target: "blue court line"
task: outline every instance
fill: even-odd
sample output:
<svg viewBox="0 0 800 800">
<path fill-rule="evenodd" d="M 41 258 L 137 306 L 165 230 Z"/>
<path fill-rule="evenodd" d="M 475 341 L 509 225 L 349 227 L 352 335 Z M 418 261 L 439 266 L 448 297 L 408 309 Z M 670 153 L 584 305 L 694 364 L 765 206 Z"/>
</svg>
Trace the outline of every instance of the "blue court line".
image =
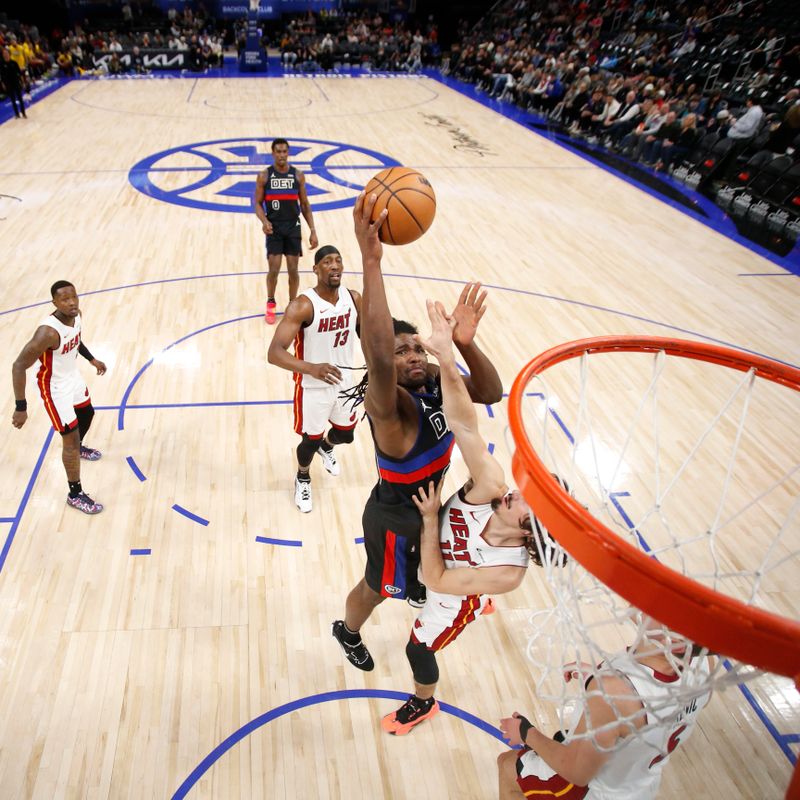
<svg viewBox="0 0 800 800">
<path fill-rule="evenodd" d="M 136 463 L 132 456 L 127 456 L 126 461 L 136 477 L 138 478 L 140 482 L 144 482 L 146 480 L 146 476 L 142 472 Z"/>
<path fill-rule="evenodd" d="M 150 555 L 152 551 L 151 548 L 140 548 L 136 549 L 130 549 L 130 556 L 146 555 Z"/>
<path fill-rule="evenodd" d="M 0 518 L 0 523 L 10 523 L 14 522 L 16 518 L 14 517 L 3 517 L 5 518 Z"/>
<path fill-rule="evenodd" d="M 241 317 L 235 318 L 210 325 L 186 335 L 171 343 L 160 351 L 159 355 L 166 352 L 172 348 L 194 336 L 225 325 L 246 320 L 259 319 L 263 316 L 259 313 L 254 315 L 248 315 Z M 135 385 L 144 372 L 152 365 L 154 358 L 150 358 L 139 370 L 129 384 L 124 393 L 121 401 L 118 416 L 118 430 L 124 430 L 124 416 L 128 399 Z"/>
<path fill-rule="evenodd" d="M 734 348 L 742 352 L 761 356 L 795 368 L 800 368 L 800 365 L 711 336 L 672 324 L 607 307 L 567 298 L 524 289 L 484 283 L 483 288 L 547 300 L 605 313 L 659 327 L 725 346 Z M 97 294 L 164 283 L 212 278 L 245 276 L 250 275 L 265 275 L 264 270 L 255 272 L 223 273 L 162 279 L 92 291 L 82 292 L 82 296 Z M 463 286 L 464 281 L 450 278 L 383 272 L 384 278 L 396 278 L 445 283 Z M 0 312 L 0 316 L 32 308 L 51 304 L 51 299 Z M 359 271 L 348 269 L 348 274 L 356 276 L 363 274 Z M 314 270 L 298 270 L 303 274 L 312 273 Z M 261 317 L 260 313 L 252 317 Z"/>
<path fill-rule="evenodd" d="M 647 542 L 635 526 L 633 522 L 617 498 L 622 497 L 630 497 L 630 493 L 626 491 L 622 492 L 613 492 L 609 494 L 609 498 L 630 530 L 634 532 L 641 546 L 646 553 L 651 554 L 652 550 Z"/>
<path fill-rule="evenodd" d="M 357 537 L 354 539 L 354 543 L 357 544 L 363 544 L 364 542 L 364 538 L 363 536 L 361 537 Z"/>
<path fill-rule="evenodd" d="M 42 467 L 45 456 L 55 433 L 51 427 L 46 437 L 38 458 L 25 489 L 21 500 L 2 549 L 0 552 L 0 573 L 1 573 L 15 536 L 24 512 L 26 508 L 35 482 Z"/>
<path fill-rule="evenodd" d="M 738 273 L 738 277 L 798 277 L 798 274 L 793 273 L 789 272 L 783 272 L 781 273 Z"/>
<path fill-rule="evenodd" d="M 489 442 L 487 446 L 488 451 L 490 455 L 494 453 L 495 449 L 495 445 L 493 442 Z"/>
<path fill-rule="evenodd" d="M 205 526 L 209 526 L 209 521 L 193 513 L 188 510 L 177 504 L 173 504 L 172 509 L 191 520 Z"/>
<path fill-rule="evenodd" d="M 328 702 L 353 699 L 370 698 L 388 699 L 403 702 L 408 698 L 408 692 L 403 692 L 375 689 L 358 689 L 326 692 L 302 698 L 274 708 L 250 721 L 226 738 L 209 753 L 181 784 L 172 797 L 172 800 L 182 800 L 213 765 L 226 753 L 247 736 L 266 724 L 295 711 Z M 502 743 L 508 745 L 498 729 L 470 713 L 444 702 L 439 702 L 441 710 L 470 724 L 489 734 Z"/>
<path fill-rule="evenodd" d="M 261 536 L 256 536 L 256 542 L 275 545 L 279 545 L 297 547 L 302 547 L 302 541 L 296 540 L 281 539 Z"/>
<path fill-rule="evenodd" d="M 781 734 L 773 723 L 769 718 L 757 699 L 746 685 L 742 684 L 737 684 L 745 698 L 793 766 L 797 761 L 797 757 L 789 746 L 789 741 L 793 740 L 800 740 L 800 736 L 796 734 Z M 723 659 L 723 664 L 728 671 L 732 669 L 730 662 L 727 659 Z"/>
<path fill-rule="evenodd" d="M 293 400 L 265 400 L 261 401 L 219 401 L 176 403 L 130 404 L 125 406 L 125 410 L 148 409 L 187 408 L 220 407 L 258 406 L 271 405 L 280 405 L 293 404 Z M 123 407 L 122 406 L 106 408 L 117 410 Z"/>
</svg>

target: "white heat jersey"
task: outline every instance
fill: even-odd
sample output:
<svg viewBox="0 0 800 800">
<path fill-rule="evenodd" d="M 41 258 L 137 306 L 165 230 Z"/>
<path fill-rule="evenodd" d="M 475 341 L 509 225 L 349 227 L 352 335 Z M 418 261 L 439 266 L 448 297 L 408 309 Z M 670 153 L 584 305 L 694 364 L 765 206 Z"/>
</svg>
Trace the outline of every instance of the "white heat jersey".
<svg viewBox="0 0 800 800">
<path fill-rule="evenodd" d="M 464 487 L 450 498 L 443 508 L 440 517 L 440 546 L 445 567 L 449 569 L 457 567 L 513 566 L 528 567 L 529 556 L 524 546 L 496 546 L 488 544 L 482 535 L 493 513 L 491 503 L 471 504 L 464 499 Z"/>
<path fill-rule="evenodd" d="M 662 772 L 671 752 L 689 737 L 695 726 L 697 716 L 708 701 L 711 693 L 707 685 L 709 667 L 707 658 L 692 665 L 692 671 L 681 676 L 661 675 L 624 654 L 611 659 L 609 663 L 617 672 L 626 676 L 643 702 L 647 715 L 646 724 L 654 727 L 630 735 L 610 757 L 586 788 L 571 784 L 559 775 L 533 750 L 525 750 L 518 759 L 518 784 L 526 796 L 541 795 L 559 796 L 564 800 L 656 800 Z M 675 697 L 676 684 L 680 681 L 682 693 L 690 695 L 697 691 L 699 695 L 680 706 Z M 579 705 L 568 729 L 573 730 L 578 724 L 582 711 Z M 566 742 L 571 739 L 568 732 Z"/>
<path fill-rule="evenodd" d="M 341 367 L 354 367 L 357 311 L 350 291 L 341 285 L 335 306 L 321 298 L 313 288 L 301 292 L 311 301 L 314 311 L 313 319 L 309 325 L 301 327 L 295 339 L 295 357 L 313 363 L 328 363 Z M 300 384 L 304 389 L 317 388 L 330 388 L 330 385 L 309 375 L 295 373 L 295 382 Z M 349 388 L 352 384 L 352 372 L 348 369 L 342 369 L 342 381 L 336 386 L 339 391 Z"/>
<path fill-rule="evenodd" d="M 67 325 L 58 320 L 54 314 L 43 319 L 40 324 L 55 329 L 59 335 L 59 343 L 57 347 L 41 354 L 40 359 L 41 365 L 37 374 L 37 380 L 41 388 L 49 392 L 55 393 L 71 391 L 72 386 L 76 379 L 82 380 L 77 365 L 78 350 L 81 340 L 81 314 L 76 315 L 73 326 Z"/>
<path fill-rule="evenodd" d="M 647 715 L 647 724 L 654 726 L 648 730 L 631 735 L 612 756 L 594 779 L 590 782 L 586 800 L 654 800 L 657 795 L 663 769 L 672 751 L 688 739 L 695 727 L 698 715 L 710 699 L 711 689 L 707 688 L 684 705 L 679 705 L 675 696 L 676 683 L 682 682 L 682 693 L 692 694 L 691 689 L 701 690 L 708 682 L 709 666 L 707 657 L 694 664 L 692 670 L 682 675 L 669 676 L 660 674 L 625 655 L 611 659 L 610 666 L 626 676 L 642 699 Z M 664 719 L 665 725 L 654 724 Z"/>
<path fill-rule="evenodd" d="M 529 556 L 524 546 L 495 546 L 487 543 L 483 535 L 493 511 L 490 503 L 473 504 L 465 501 L 463 486 L 442 508 L 439 519 L 440 545 L 445 569 L 469 567 L 478 568 L 504 566 L 527 568 Z M 493 613 L 494 609 L 491 597 L 487 595 L 468 595 L 458 596 L 440 593 L 428 588 L 426 602 L 413 626 L 411 636 L 414 642 L 426 645 L 429 650 L 437 652 L 452 643 L 462 633 L 466 626 L 479 616 Z"/>
</svg>

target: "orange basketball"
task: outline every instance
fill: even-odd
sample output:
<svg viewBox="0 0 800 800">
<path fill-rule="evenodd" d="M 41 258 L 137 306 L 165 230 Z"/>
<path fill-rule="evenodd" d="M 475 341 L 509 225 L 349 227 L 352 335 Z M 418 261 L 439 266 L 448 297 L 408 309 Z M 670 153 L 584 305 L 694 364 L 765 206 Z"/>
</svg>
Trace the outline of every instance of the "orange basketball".
<svg viewBox="0 0 800 800">
<path fill-rule="evenodd" d="M 388 209 L 388 215 L 380 230 L 379 235 L 382 242 L 393 245 L 403 245 L 415 241 L 427 231 L 434 219 L 436 208 L 435 195 L 430 183 L 421 173 L 406 167 L 391 167 L 374 176 L 365 187 L 367 199 L 373 193 L 378 196 L 371 219 L 375 220 L 384 208 Z"/>
</svg>

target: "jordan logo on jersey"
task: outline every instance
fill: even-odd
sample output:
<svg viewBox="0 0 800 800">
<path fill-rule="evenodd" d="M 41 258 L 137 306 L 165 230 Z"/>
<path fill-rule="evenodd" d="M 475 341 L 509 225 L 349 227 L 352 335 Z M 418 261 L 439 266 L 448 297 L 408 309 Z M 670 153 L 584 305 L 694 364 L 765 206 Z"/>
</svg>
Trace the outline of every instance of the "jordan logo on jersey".
<svg viewBox="0 0 800 800">
<path fill-rule="evenodd" d="M 65 355 L 71 351 L 80 344 L 80 333 L 79 333 L 63 346 L 60 354 Z"/>
<path fill-rule="evenodd" d="M 457 508 L 451 508 L 448 515 L 448 520 L 452 534 L 452 546 L 450 542 L 441 542 L 440 546 L 442 551 L 443 560 L 452 561 L 463 561 L 475 566 L 471 559 L 467 548 L 469 536 L 469 528 L 464 517 L 462 510 Z"/>
</svg>

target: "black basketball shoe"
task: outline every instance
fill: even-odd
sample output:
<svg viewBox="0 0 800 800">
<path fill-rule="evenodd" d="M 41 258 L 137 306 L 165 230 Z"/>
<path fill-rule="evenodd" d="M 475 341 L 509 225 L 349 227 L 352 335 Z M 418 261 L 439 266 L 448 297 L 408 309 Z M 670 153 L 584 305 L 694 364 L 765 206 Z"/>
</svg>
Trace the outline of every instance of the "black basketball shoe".
<svg viewBox="0 0 800 800">
<path fill-rule="evenodd" d="M 422 583 L 416 582 L 417 583 L 409 584 L 406 590 L 406 599 L 410 606 L 420 609 L 424 607 L 427 597 L 426 588 Z"/>
<path fill-rule="evenodd" d="M 332 625 L 332 634 L 342 648 L 348 661 L 359 669 L 366 671 L 372 671 L 374 668 L 374 662 L 369 652 L 360 637 L 357 644 L 349 644 L 345 638 L 347 634 L 346 628 L 343 620 L 335 620 Z"/>
</svg>

